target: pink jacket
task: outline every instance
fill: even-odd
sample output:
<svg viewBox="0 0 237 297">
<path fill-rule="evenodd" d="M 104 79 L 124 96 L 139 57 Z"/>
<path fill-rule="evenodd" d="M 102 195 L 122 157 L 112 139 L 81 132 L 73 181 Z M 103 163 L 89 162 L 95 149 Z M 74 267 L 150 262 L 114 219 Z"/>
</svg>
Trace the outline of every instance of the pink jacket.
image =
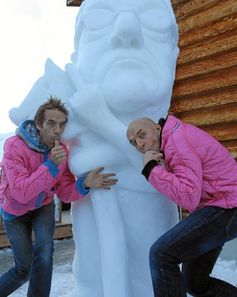
<svg viewBox="0 0 237 297">
<path fill-rule="evenodd" d="M 69 202 L 77 200 L 89 192 L 84 187 L 82 178 L 76 181 L 69 169 L 66 161 L 65 161 L 57 167 L 55 163 L 50 160 L 50 151 L 40 152 L 33 149 L 23 139 L 18 136 L 12 136 L 5 142 L 4 149 L 4 154 L 2 162 L 3 170 L 2 181 L 0 187 L 0 205 L 6 213 L 17 216 L 22 215 L 30 211 L 52 202 L 55 194 L 57 194 L 58 198 L 65 202 Z"/>
<path fill-rule="evenodd" d="M 226 148 L 220 144 L 217 140 L 207 133 L 192 125 L 184 123 L 173 116 L 168 116 L 167 120 L 163 128 L 162 133 L 161 151 L 164 151 L 165 166 L 159 165 L 154 161 L 150 161 L 144 168 L 145 174 L 149 181 L 157 190 L 165 195 L 178 205 L 192 212 L 205 206 L 215 206 L 225 208 L 232 208 L 237 207 L 237 164 Z"/>
</svg>

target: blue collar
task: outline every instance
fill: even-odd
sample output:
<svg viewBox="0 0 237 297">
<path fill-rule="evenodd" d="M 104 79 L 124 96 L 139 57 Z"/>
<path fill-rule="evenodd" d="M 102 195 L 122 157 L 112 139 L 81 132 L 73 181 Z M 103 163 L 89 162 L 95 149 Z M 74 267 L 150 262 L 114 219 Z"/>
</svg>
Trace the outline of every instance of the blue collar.
<svg viewBox="0 0 237 297">
<path fill-rule="evenodd" d="M 40 139 L 38 131 L 34 121 L 30 120 L 28 120 L 21 123 L 16 132 L 17 135 L 24 140 L 29 147 L 34 150 L 43 153 L 47 152 L 51 149 L 49 147 L 40 143 Z"/>
</svg>

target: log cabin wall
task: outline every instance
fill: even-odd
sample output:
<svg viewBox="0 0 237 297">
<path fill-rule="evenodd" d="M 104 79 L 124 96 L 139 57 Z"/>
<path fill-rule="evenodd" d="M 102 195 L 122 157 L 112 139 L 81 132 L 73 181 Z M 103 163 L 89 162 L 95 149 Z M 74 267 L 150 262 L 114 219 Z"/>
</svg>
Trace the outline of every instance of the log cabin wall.
<svg viewBox="0 0 237 297">
<path fill-rule="evenodd" d="M 176 80 L 174 86 L 172 102 L 170 111 L 182 120 L 196 125 L 210 133 L 226 146 L 237 160 L 237 0 L 172 0 L 172 4 L 174 9 L 179 27 L 180 35 L 179 45 L 180 49 L 180 55 L 177 64 Z"/>
<path fill-rule="evenodd" d="M 67 0 L 66 4 L 68 5 L 66 6 L 80 6 L 83 1 L 84 0 Z"/>
</svg>

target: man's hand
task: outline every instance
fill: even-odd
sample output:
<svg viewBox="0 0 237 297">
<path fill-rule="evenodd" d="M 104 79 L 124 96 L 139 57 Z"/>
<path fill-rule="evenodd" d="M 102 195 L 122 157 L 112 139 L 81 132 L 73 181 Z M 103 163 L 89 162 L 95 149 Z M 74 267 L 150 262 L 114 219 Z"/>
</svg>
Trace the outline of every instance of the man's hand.
<svg viewBox="0 0 237 297">
<path fill-rule="evenodd" d="M 100 173 L 100 172 L 105 169 L 102 167 L 97 167 L 97 168 L 91 171 L 86 177 L 84 181 L 84 186 L 87 188 L 99 188 L 109 190 L 111 186 L 112 186 L 117 183 L 118 180 L 114 178 L 109 178 L 116 175 L 113 173 Z"/>
<path fill-rule="evenodd" d="M 51 159 L 57 166 L 61 164 L 62 161 L 66 159 L 66 153 L 64 149 L 60 144 L 59 146 L 59 140 L 55 140 L 55 145 L 51 150 Z"/>
<path fill-rule="evenodd" d="M 144 154 L 144 158 L 143 162 L 144 168 L 145 166 L 149 161 L 153 160 L 160 161 L 162 158 L 163 160 L 163 154 L 159 152 L 155 151 L 146 151 Z"/>
</svg>

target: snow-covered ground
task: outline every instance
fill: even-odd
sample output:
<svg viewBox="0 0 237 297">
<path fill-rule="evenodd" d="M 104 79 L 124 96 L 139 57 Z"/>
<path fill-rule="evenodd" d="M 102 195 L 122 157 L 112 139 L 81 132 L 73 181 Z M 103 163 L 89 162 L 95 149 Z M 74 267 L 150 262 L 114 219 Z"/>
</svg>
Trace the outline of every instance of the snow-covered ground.
<svg viewBox="0 0 237 297">
<path fill-rule="evenodd" d="M 54 270 L 52 282 L 52 287 L 50 296 L 53 297 L 61 297 L 59 296 L 66 297 L 76 297 L 77 295 L 73 293 L 75 282 L 72 271 L 72 264 L 67 262 L 61 265 L 55 265 Z M 10 296 L 15 297 L 24 297 L 26 296 L 27 288 L 27 284 L 17 290 L 17 291 L 10 295 Z"/>
<path fill-rule="evenodd" d="M 62 265 L 55 265 L 52 283 L 52 287 L 50 297 L 58 297 L 60 296 L 65 297 L 77 297 L 79 296 L 74 289 L 75 281 L 72 272 L 71 265 L 70 263 L 66 263 Z M 220 278 L 229 282 L 236 286 L 237 284 L 237 268 L 236 261 L 232 260 L 233 261 L 226 261 L 220 259 L 217 263 L 213 272 L 213 276 Z M 10 296 L 17 297 L 21 297 L 26 296 L 27 285 L 25 285 L 14 293 Z"/>
<path fill-rule="evenodd" d="M 73 291 L 75 284 L 75 280 L 72 271 L 72 264 L 74 252 L 74 244 L 73 239 L 66 239 L 62 240 L 55 240 L 54 265 L 54 269 L 53 274 L 51 295 L 49 296 L 56 297 L 62 296 L 65 297 L 74 297 L 76 296 Z M 0 249 L 0 275 L 7 270 L 10 265 L 11 267 L 12 261 L 12 254 L 10 248 Z M 26 284 L 9 296 L 16 297 L 25 297 L 26 295 L 28 284 Z"/>
<path fill-rule="evenodd" d="M 72 271 L 72 265 L 74 249 L 73 241 L 71 238 L 70 240 L 56 241 L 55 244 L 55 262 L 52 282 L 51 297 L 78 297 L 79 295 L 78 291 L 75 288 L 75 280 Z M 236 286 L 237 286 L 237 261 L 233 260 L 224 260 L 220 258 L 217 262 L 213 272 L 213 276 L 220 278 L 229 282 Z M 27 284 L 20 288 L 9 296 L 16 297 L 25 297 L 27 290 Z M 11 249 L 2 249 L 0 252 L 0 261 L 2 267 L 2 261 L 4 258 L 5 260 L 11 257 Z"/>
</svg>

